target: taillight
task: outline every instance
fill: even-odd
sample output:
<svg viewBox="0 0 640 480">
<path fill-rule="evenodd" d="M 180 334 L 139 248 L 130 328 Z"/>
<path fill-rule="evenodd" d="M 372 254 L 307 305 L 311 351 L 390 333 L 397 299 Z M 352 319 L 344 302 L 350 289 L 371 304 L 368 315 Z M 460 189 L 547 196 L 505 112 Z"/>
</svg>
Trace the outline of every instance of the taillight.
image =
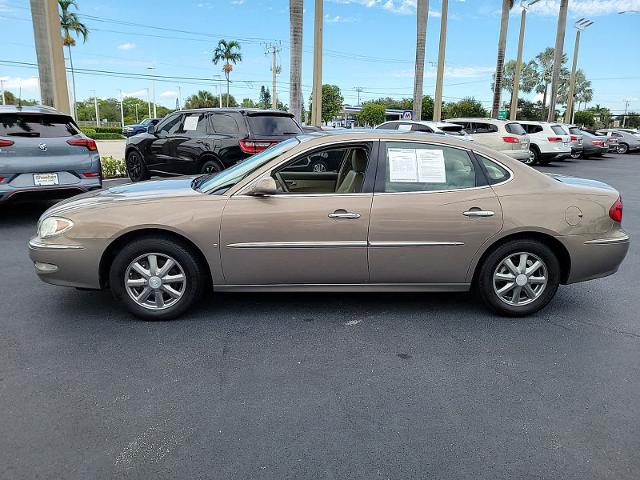
<svg viewBox="0 0 640 480">
<path fill-rule="evenodd" d="M 572 142 L 574 142 L 578 140 L 578 137 L 575 135 L 571 135 L 570 138 Z"/>
<path fill-rule="evenodd" d="M 0 147 L 5 147 L 13 145 L 14 143 L 13 141 L 5 139 L 0 139 Z"/>
<path fill-rule="evenodd" d="M 253 141 L 242 139 L 240 142 L 240 147 L 243 152 L 249 154 L 255 154 L 263 151 L 278 142 L 258 141 Z"/>
<path fill-rule="evenodd" d="M 1 184 L 4 180 L 4 177 L 0 176 L 0 182 Z"/>
<path fill-rule="evenodd" d="M 97 147 L 96 143 L 93 139 L 87 138 L 73 138 L 66 141 L 69 145 L 86 147 L 88 150 L 93 151 L 97 151 Z"/>
<path fill-rule="evenodd" d="M 611 206 L 609 211 L 609 215 L 611 219 L 617 222 L 621 222 L 622 221 L 623 209 L 623 204 L 621 196 L 619 196 L 615 203 Z"/>
<path fill-rule="evenodd" d="M 592 143 L 594 145 L 600 146 L 604 146 L 604 142 L 602 141 L 597 140 L 593 140 Z"/>
<path fill-rule="evenodd" d="M 520 141 L 517 137 L 511 136 L 505 136 L 504 135 L 503 140 L 505 143 L 520 143 Z"/>
<path fill-rule="evenodd" d="M 89 178 L 93 178 L 101 176 L 99 172 L 85 172 L 87 173 L 83 173 L 83 176 Z"/>
<path fill-rule="evenodd" d="M 553 136 L 555 137 L 548 137 L 548 141 L 551 142 L 561 142 L 562 140 L 562 138 L 561 137 L 557 137 Z"/>
</svg>

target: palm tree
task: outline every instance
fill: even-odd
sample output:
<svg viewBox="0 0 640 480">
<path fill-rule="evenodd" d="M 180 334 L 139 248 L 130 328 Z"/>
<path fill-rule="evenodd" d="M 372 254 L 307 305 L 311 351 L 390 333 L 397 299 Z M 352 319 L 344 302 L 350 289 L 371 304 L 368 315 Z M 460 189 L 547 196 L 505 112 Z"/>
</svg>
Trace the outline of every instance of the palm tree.
<svg viewBox="0 0 640 480">
<path fill-rule="evenodd" d="M 555 52 L 553 48 L 548 47 L 536 56 L 534 61 L 537 72 L 538 84 L 536 87 L 536 92 L 543 94 L 542 104 L 543 108 L 543 119 L 546 119 L 546 106 L 549 86 L 552 80 L 554 59 Z M 563 54 L 561 63 L 563 64 L 567 62 L 567 55 Z"/>
<path fill-rule="evenodd" d="M 239 51 L 241 48 L 240 43 L 234 40 L 228 42 L 222 38 L 218 43 L 213 55 L 212 62 L 217 65 L 220 61 L 224 61 L 223 70 L 227 83 L 227 106 L 228 108 L 229 92 L 229 87 L 230 81 L 229 76 L 233 69 L 233 65 L 242 60 L 242 56 Z"/>
<path fill-rule="evenodd" d="M 295 116 L 296 120 L 301 121 L 302 100 L 301 95 L 301 73 L 302 51 L 303 23 L 303 0 L 290 0 L 289 4 L 290 22 L 290 42 L 291 46 L 290 53 L 290 99 L 289 104 L 291 113 Z"/>
<path fill-rule="evenodd" d="M 83 43 L 85 43 L 88 36 L 89 30 L 78 18 L 77 14 L 69 11 L 70 7 L 78 8 L 75 0 L 58 0 L 58 4 L 60 8 L 60 21 L 64 46 L 68 48 L 69 59 L 72 78 L 73 100 L 74 118 L 77 118 L 76 97 L 75 75 L 74 70 L 71 52 L 71 47 L 76 45 L 76 41 L 71 34 L 75 34 L 78 39 L 82 35 Z"/>
<path fill-rule="evenodd" d="M 414 119 L 421 120 L 422 116 L 422 107 L 424 68 L 425 53 L 426 45 L 426 32 L 428 16 L 428 0 L 418 0 L 416 13 L 417 19 L 416 57 L 415 66 L 414 91 L 413 96 L 413 105 Z"/>
<path fill-rule="evenodd" d="M 218 98 L 208 91 L 203 90 L 199 90 L 197 93 L 190 96 L 186 99 L 185 104 L 185 109 L 208 108 L 218 106 Z"/>
<path fill-rule="evenodd" d="M 504 59 L 506 46 L 506 37 L 508 28 L 509 14 L 510 10 L 514 7 L 515 0 L 503 0 L 502 5 L 501 23 L 500 28 L 495 79 L 492 107 L 492 117 L 497 119 L 501 101 L 501 95 L 503 87 Z"/>
</svg>

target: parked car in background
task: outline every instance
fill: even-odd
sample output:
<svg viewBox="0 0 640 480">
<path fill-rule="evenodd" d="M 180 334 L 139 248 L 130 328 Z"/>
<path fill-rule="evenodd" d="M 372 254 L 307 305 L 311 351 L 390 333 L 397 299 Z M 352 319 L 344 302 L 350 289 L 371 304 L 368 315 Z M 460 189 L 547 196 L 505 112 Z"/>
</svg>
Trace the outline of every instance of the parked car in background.
<svg viewBox="0 0 640 480">
<path fill-rule="evenodd" d="M 608 152 L 609 149 L 606 137 L 595 135 L 587 131 L 580 129 L 575 126 L 570 126 L 569 129 L 570 134 L 578 136 L 582 136 L 582 151 L 581 158 L 587 158 L 595 156 L 601 156 Z"/>
<path fill-rule="evenodd" d="M 640 150 L 640 135 L 624 130 L 616 129 L 601 129 L 596 132 L 617 140 L 617 145 L 616 149 L 617 153 L 622 154 L 635 151 Z"/>
<path fill-rule="evenodd" d="M 536 312 L 552 300 L 560 284 L 570 284 L 614 274 L 622 262 L 631 242 L 621 227 L 622 201 L 618 192 L 604 183 L 570 177 L 545 175 L 487 147 L 448 136 L 369 130 L 360 132 L 299 136 L 280 143 L 218 174 L 117 186 L 58 204 L 41 215 L 37 234 L 30 242 L 30 256 L 40 279 L 52 284 L 95 289 L 110 287 L 116 299 L 134 315 L 160 321 L 181 315 L 210 291 L 265 291 L 414 292 L 475 291 L 489 308 L 502 315 L 521 316 Z M 338 172 L 301 172 L 290 168 L 313 153 L 334 153 L 343 160 Z"/>
<path fill-rule="evenodd" d="M 578 159 L 582 157 L 583 149 L 584 149 L 583 144 L 584 138 L 581 133 L 571 133 L 571 129 L 572 125 L 566 124 L 562 124 L 563 129 L 569 134 L 570 138 L 570 142 L 571 152 L 570 157 L 573 159 Z"/>
<path fill-rule="evenodd" d="M 375 127 L 377 129 L 382 129 L 428 133 L 454 136 L 465 141 L 472 141 L 474 140 L 472 136 L 466 133 L 462 126 L 454 123 L 426 121 L 417 121 L 397 120 L 385 122 Z"/>
<path fill-rule="evenodd" d="M 606 147 L 607 147 L 607 151 L 613 153 L 617 153 L 618 141 L 616 137 L 608 136 L 606 132 L 599 132 L 594 130 L 588 129 L 582 129 L 589 133 L 598 137 L 602 138 Z"/>
<path fill-rule="evenodd" d="M 71 116 L 46 106 L 0 106 L 0 202 L 12 199 L 61 198 L 101 188 L 102 183 L 100 158 L 95 141 L 83 134 Z"/>
<path fill-rule="evenodd" d="M 290 113 L 271 110 L 243 109 L 200 109 L 177 111 L 168 115 L 157 125 L 149 127 L 148 132 L 127 138 L 125 150 L 127 170 L 130 179 L 135 182 L 148 179 L 152 175 L 175 175 L 219 172 L 281 141 L 303 133 L 301 128 Z"/>
<path fill-rule="evenodd" d="M 559 160 L 570 157 L 572 150 L 570 143 L 571 139 L 568 130 L 565 130 L 563 126 L 557 123 L 553 123 L 536 121 L 524 121 L 518 121 L 530 137 L 530 149 L 533 155 L 530 163 L 545 165 L 554 160 Z"/>
<path fill-rule="evenodd" d="M 476 142 L 485 145 L 511 157 L 529 164 L 532 160 L 532 155 L 529 150 L 530 140 L 525 131 L 519 123 L 488 118 L 456 118 L 454 119 L 446 119 L 445 122 L 460 125 L 467 134 L 472 135 Z"/>
<path fill-rule="evenodd" d="M 155 125 L 162 119 L 158 118 L 148 118 L 143 120 L 140 124 L 126 125 L 123 129 L 123 134 L 128 137 L 135 135 L 139 133 L 147 132 L 148 126 Z"/>
</svg>

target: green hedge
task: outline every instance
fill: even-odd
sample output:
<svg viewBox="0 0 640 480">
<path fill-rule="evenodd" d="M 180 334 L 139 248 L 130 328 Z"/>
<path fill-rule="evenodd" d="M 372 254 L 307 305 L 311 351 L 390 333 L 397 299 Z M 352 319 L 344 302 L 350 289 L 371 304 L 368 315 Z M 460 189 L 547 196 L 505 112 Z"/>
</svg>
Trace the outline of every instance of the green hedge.
<svg viewBox="0 0 640 480">
<path fill-rule="evenodd" d="M 126 176 L 126 164 L 124 160 L 116 159 L 110 156 L 101 157 L 101 162 L 103 178 L 113 178 L 122 177 Z"/>
<path fill-rule="evenodd" d="M 86 135 L 91 138 L 93 138 L 94 137 L 96 133 L 95 129 L 91 128 L 81 128 L 81 131 Z"/>
<path fill-rule="evenodd" d="M 120 127 L 95 127 L 94 129 L 96 133 L 116 133 L 121 135 L 122 133 L 122 128 Z"/>
<path fill-rule="evenodd" d="M 120 134 L 114 133 L 96 133 L 90 137 L 96 140 L 112 140 L 121 139 L 124 137 Z"/>
</svg>

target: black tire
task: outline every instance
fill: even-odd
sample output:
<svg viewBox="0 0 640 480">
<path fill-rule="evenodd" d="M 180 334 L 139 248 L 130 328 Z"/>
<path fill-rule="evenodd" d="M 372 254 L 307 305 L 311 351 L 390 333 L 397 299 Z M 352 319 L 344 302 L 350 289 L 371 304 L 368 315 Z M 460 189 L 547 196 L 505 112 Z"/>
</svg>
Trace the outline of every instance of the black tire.
<svg viewBox="0 0 640 480">
<path fill-rule="evenodd" d="M 575 159 L 580 159 L 582 156 L 582 152 L 573 152 L 570 154 L 570 158 Z"/>
<path fill-rule="evenodd" d="M 220 164 L 220 163 L 215 160 L 206 160 L 202 165 L 200 171 L 200 173 L 204 174 L 208 174 L 215 173 L 222 171 L 223 169 Z"/>
<path fill-rule="evenodd" d="M 620 154 L 624 154 L 628 153 L 629 149 L 629 148 L 628 144 L 624 143 L 619 143 L 616 150 L 616 153 Z"/>
<path fill-rule="evenodd" d="M 537 164 L 537 159 L 536 154 L 533 147 L 531 147 L 529 151 L 529 157 L 522 163 L 524 163 L 531 166 Z"/>
<path fill-rule="evenodd" d="M 157 236 L 141 238 L 133 241 L 124 247 L 116 256 L 111 266 L 109 274 L 110 287 L 115 298 L 132 314 L 144 320 L 168 320 L 178 317 L 198 302 L 202 295 L 206 285 L 208 285 L 206 267 L 199 262 L 187 246 L 169 239 Z M 173 304 L 162 309 L 154 310 L 141 305 L 132 298 L 125 285 L 125 275 L 131 263 L 135 260 L 148 254 L 165 255 L 172 258 L 184 274 L 185 282 L 181 292 L 181 297 Z M 172 299 L 158 287 L 152 291 L 154 295 L 166 296 L 171 301 Z"/>
<path fill-rule="evenodd" d="M 127 155 L 126 161 L 126 165 L 127 171 L 128 176 L 132 182 L 137 182 L 141 181 L 148 180 L 150 177 L 143 159 L 140 153 L 136 150 L 131 150 Z"/>
<path fill-rule="evenodd" d="M 474 286 L 478 295 L 488 308 L 501 315 L 515 317 L 530 315 L 538 311 L 547 305 L 555 295 L 560 281 L 560 265 L 557 257 L 549 247 L 539 241 L 522 239 L 510 241 L 494 249 L 484 260 L 479 269 Z M 511 255 L 516 255 L 520 253 L 525 253 L 536 256 L 542 261 L 546 271 L 547 283 L 536 298 L 529 303 L 522 305 L 512 305 L 501 299 L 494 287 L 494 275 L 503 261 Z M 516 296 L 514 291 L 512 295 Z"/>
<path fill-rule="evenodd" d="M 530 152 L 534 153 L 533 154 L 533 165 L 537 165 L 544 164 L 541 159 L 541 156 L 540 151 L 536 145 L 532 145 L 530 148 Z"/>
</svg>

